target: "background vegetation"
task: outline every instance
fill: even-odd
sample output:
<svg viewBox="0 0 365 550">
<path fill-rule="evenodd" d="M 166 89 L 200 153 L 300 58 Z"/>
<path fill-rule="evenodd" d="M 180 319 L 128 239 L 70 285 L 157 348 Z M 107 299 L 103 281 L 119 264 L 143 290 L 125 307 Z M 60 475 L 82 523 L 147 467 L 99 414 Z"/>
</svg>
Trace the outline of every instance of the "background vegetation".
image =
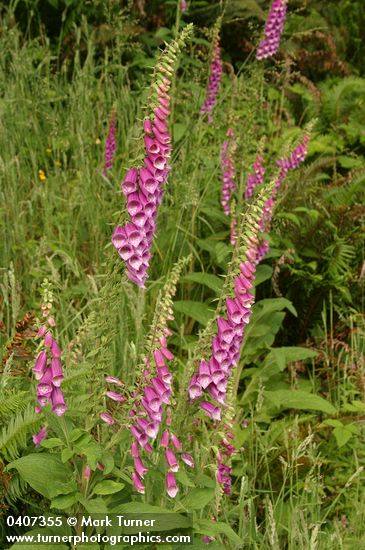
<svg viewBox="0 0 365 550">
<path fill-rule="evenodd" d="M 175 1 L 134 2 L 58 0 L 14 0 L 0 3 L 0 226 L 1 326 L 2 372 L 0 390 L 0 472 L 3 516 L 84 510 L 115 510 L 141 498 L 131 488 L 127 429 L 113 439 L 113 432 L 100 424 L 97 414 L 104 406 L 103 374 L 118 375 L 132 392 L 136 366 L 143 350 L 159 294 L 174 263 L 191 253 L 191 258 L 180 279 L 175 298 L 172 344 L 179 388 L 199 333 L 212 317 L 232 252 L 229 242 L 230 224 L 219 204 L 220 180 L 219 153 L 229 123 L 235 126 L 238 142 L 236 163 L 241 197 L 261 138 L 265 138 L 265 162 L 272 176 L 276 160 L 300 135 L 305 123 L 316 119 L 305 164 L 288 177 L 276 209 L 269 238 L 270 252 L 257 272 L 255 309 L 240 360 L 236 402 L 234 475 L 233 494 L 215 503 L 216 486 L 209 453 L 212 438 L 202 418 L 183 429 L 191 435 L 197 465 L 193 473 L 180 474 L 181 490 L 175 502 L 162 495 L 159 466 L 141 505 L 194 513 L 195 548 L 201 548 L 203 535 L 212 537 L 210 548 L 345 549 L 360 547 L 365 535 L 364 419 L 365 415 L 364 224 L 365 137 L 364 12 L 361 1 L 291 0 L 280 52 L 274 61 L 259 63 L 253 59 L 269 4 L 265 1 L 233 0 L 227 2 L 222 24 L 224 76 L 212 126 L 198 112 L 204 100 L 209 66 L 211 28 L 222 9 L 222 2 L 192 1 L 184 16 Z M 188 22 L 196 24 L 194 37 L 180 57 L 172 94 L 173 170 L 160 212 L 147 293 L 136 292 L 122 277 L 122 266 L 111 247 L 110 238 L 124 205 L 118 184 L 137 155 L 144 107 L 153 68 L 160 47 Z M 64 384 L 69 410 L 65 426 L 49 414 L 46 419 L 60 443 L 48 451 L 49 457 L 62 456 L 62 463 L 79 471 L 86 462 L 104 461 L 106 470 L 93 473 L 95 484 L 111 479 L 120 484 L 117 491 L 104 496 L 90 490 L 81 501 L 73 487 L 64 495 L 49 495 L 19 470 L 6 467 L 20 457 L 45 453 L 47 448 L 35 449 L 31 437 L 42 424 L 34 409 L 34 381 L 31 374 L 36 348 L 33 316 L 39 316 L 40 288 L 45 277 L 52 284 L 59 342 L 64 352 L 66 376 Z M 102 175 L 108 121 L 113 108 L 117 114 L 117 154 L 113 169 L 106 177 Z"/>
</svg>

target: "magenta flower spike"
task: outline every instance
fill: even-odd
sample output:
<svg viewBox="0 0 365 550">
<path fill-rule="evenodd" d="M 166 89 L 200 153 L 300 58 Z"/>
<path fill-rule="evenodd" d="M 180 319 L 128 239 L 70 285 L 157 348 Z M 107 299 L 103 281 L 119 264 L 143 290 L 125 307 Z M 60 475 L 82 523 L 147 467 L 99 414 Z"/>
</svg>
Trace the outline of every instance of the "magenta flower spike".
<svg viewBox="0 0 365 550">
<path fill-rule="evenodd" d="M 219 44 L 219 35 L 217 31 L 213 43 L 213 54 L 212 61 L 210 67 L 210 73 L 209 82 L 207 90 L 207 97 L 200 111 L 202 113 L 208 113 L 208 123 L 213 123 L 213 117 L 212 115 L 218 95 L 221 82 L 222 74 L 222 69 L 221 52 Z"/>
<path fill-rule="evenodd" d="M 265 171 L 263 164 L 263 157 L 259 154 L 256 158 L 253 165 L 253 173 L 248 176 L 246 185 L 245 196 L 246 200 L 250 199 L 253 195 L 255 188 L 263 183 Z"/>
<path fill-rule="evenodd" d="M 175 476 L 172 472 L 168 472 L 166 475 L 166 487 L 167 493 L 171 498 L 175 498 L 178 492 L 178 488 L 176 482 Z"/>
<path fill-rule="evenodd" d="M 107 138 L 106 139 L 104 155 L 104 166 L 103 175 L 105 176 L 109 170 L 113 169 L 113 163 L 117 145 L 116 142 L 116 113 L 114 110 L 110 118 Z"/>
<path fill-rule="evenodd" d="M 231 207 L 230 202 L 233 193 L 237 187 L 235 183 L 235 176 L 234 155 L 235 149 L 234 130 L 229 127 L 226 133 L 227 139 L 223 144 L 221 150 L 221 166 L 222 178 L 221 201 L 224 213 L 228 216 L 231 212 Z"/>
<path fill-rule="evenodd" d="M 264 35 L 265 35 L 258 47 L 256 54 L 256 58 L 259 60 L 273 56 L 278 51 L 281 37 L 283 30 L 285 21 L 287 5 L 286 0 L 273 0 L 267 19 L 265 26 Z"/>
<path fill-rule="evenodd" d="M 87 465 L 83 470 L 83 474 L 82 475 L 83 479 L 88 480 L 90 479 L 91 474 L 91 470 L 90 466 Z"/>
<path fill-rule="evenodd" d="M 37 446 L 39 446 L 43 440 L 47 437 L 47 429 L 45 426 L 41 428 L 41 429 L 37 434 L 33 435 L 32 439 L 34 444 Z"/>
</svg>

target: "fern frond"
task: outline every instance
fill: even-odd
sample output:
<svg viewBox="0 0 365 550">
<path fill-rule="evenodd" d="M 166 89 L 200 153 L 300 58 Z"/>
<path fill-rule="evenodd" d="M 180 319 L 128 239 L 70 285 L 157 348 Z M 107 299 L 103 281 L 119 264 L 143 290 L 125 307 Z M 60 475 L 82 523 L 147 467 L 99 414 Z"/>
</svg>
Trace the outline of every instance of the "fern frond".
<svg viewBox="0 0 365 550">
<path fill-rule="evenodd" d="M 334 187 L 324 190 L 323 197 L 335 206 L 351 206 L 357 203 L 362 205 L 365 202 L 364 191 L 365 169 L 360 172 L 357 172 L 349 181 L 339 187 Z"/>
<path fill-rule="evenodd" d="M 29 393 L 24 391 L 19 391 L 19 392 L 4 396 L 0 396 L 0 417 L 2 417 L 21 411 L 25 409 L 29 401 L 26 397 Z"/>
<path fill-rule="evenodd" d="M 338 237 L 335 242 L 325 249 L 324 254 L 330 258 L 328 272 L 333 278 L 348 276 L 351 274 L 351 264 L 356 255 L 355 247 L 351 245 L 342 237 Z"/>
<path fill-rule="evenodd" d="M 352 109 L 354 102 L 357 97 L 364 97 L 365 93 L 365 79 L 353 76 L 349 76 L 340 80 L 335 86 L 329 86 L 325 83 L 322 87 L 323 109 L 326 116 L 332 121 L 336 121 L 346 112 Z"/>
<path fill-rule="evenodd" d="M 35 433 L 41 422 L 40 416 L 34 410 L 32 406 L 28 405 L 25 411 L 19 413 L 11 418 L 7 426 L 2 431 L 0 437 L 0 456 L 4 458 L 7 462 L 18 458 L 21 450 L 26 448 L 28 437 L 30 433 Z"/>
</svg>

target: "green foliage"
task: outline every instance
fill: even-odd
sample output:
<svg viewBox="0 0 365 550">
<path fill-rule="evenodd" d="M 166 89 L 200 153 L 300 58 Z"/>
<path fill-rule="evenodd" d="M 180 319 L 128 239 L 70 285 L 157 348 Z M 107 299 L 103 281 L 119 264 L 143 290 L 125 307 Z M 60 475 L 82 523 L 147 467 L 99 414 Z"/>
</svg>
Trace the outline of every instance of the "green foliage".
<svg viewBox="0 0 365 550">
<path fill-rule="evenodd" d="M 31 371 L 37 351 L 34 344 L 16 347 L 3 365 L 0 402 L 1 497 L 10 514 L 37 514 L 46 510 L 61 514 L 128 513 L 163 514 L 165 530 L 187 527 L 186 511 L 194 517 L 194 548 L 202 548 L 202 536 L 212 537 L 211 548 L 349 548 L 364 541 L 363 424 L 365 389 L 363 296 L 364 112 L 364 78 L 352 73 L 340 79 L 339 66 L 323 75 L 317 66 L 307 72 L 299 54 L 307 38 L 307 52 L 315 51 L 315 26 L 330 32 L 335 20 L 350 21 L 354 35 L 342 44 L 337 36 L 338 56 L 356 41 L 355 60 L 362 50 L 354 8 L 329 10 L 321 5 L 290 3 L 282 56 L 289 52 L 293 63 L 261 64 L 245 57 L 261 32 L 268 3 L 230 1 L 223 15 L 224 75 L 212 126 L 198 114 L 204 100 L 210 42 L 199 28 L 173 74 L 171 113 L 173 141 L 172 170 L 160 211 L 146 292 L 135 288 L 125 277 L 121 261 L 109 243 L 113 227 L 125 214 L 124 198 L 119 194 L 119 182 L 141 150 L 141 125 L 149 97 L 145 87 L 162 43 L 175 38 L 179 26 L 192 19 L 206 25 L 220 14 L 220 2 L 192 2 L 182 19 L 177 3 L 146 3 L 137 27 L 137 3 L 127 12 L 114 2 L 23 1 L 1 6 L 4 30 L 0 35 L 0 111 L 1 231 L 0 256 L 2 289 L 0 339 L 4 357 L 22 312 L 39 311 L 38 286 L 46 275 L 53 284 L 65 379 L 62 385 L 69 409 L 61 419 L 47 409 L 34 413 L 35 393 Z M 300 125 L 316 116 L 318 120 L 311 138 L 306 166 L 288 176 L 277 202 L 269 238 L 271 250 L 257 271 L 253 312 L 229 390 L 229 410 L 233 420 L 232 495 L 223 495 L 216 478 L 216 441 L 224 436 L 222 424 L 212 426 L 185 397 L 190 374 L 202 357 L 209 357 L 216 316 L 224 314 L 225 302 L 246 252 L 248 236 L 256 235 L 264 201 L 268 198 L 276 172 L 276 160 L 286 155 L 301 132 Z M 133 489 L 130 422 L 138 388 L 162 326 L 173 332 L 168 344 L 173 353 L 172 428 L 196 463 L 193 469 L 181 467 L 175 475 L 180 489 L 175 501 L 165 495 L 166 464 L 160 451 L 147 456 L 146 495 L 139 496 Z M 237 180 L 238 245 L 229 245 L 230 221 L 221 210 L 219 153 L 229 123 L 235 127 L 237 139 Z M 267 179 L 250 206 L 242 201 L 245 184 L 262 137 Z M 103 178 L 103 150 L 108 116 L 116 109 L 118 150 L 113 170 Z M 124 403 L 113 402 L 106 397 L 105 374 L 121 377 Z M 35 449 L 31 437 L 46 423 L 48 437 Z M 107 409 L 116 422 L 108 427 L 99 417 Z M 61 15 L 55 28 L 41 28 L 55 13 Z M 164 25 L 156 29 L 149 18 L 152 13 Z"/>
</svg>

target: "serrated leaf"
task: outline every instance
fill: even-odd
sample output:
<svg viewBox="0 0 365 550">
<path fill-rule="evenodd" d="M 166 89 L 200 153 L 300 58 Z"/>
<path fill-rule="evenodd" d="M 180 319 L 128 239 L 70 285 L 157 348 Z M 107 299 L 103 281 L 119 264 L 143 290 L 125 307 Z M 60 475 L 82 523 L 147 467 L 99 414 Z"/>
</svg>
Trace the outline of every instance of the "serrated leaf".
<svg viewBox="0 0 365 550">
<path fill-rule="evenodd" d="M 212 310 L 204 303 L 193 301 L 174 301 L 174 307 L 175 311 L 182 313 L 195 320 L 205 326 L 207 324 L 214 314 L 214 311 Z"/>
<path fill-rule="evenodd" d="M 114 480 L 104 480 L 99 483 L 94 487 L 93 492 L 94 493 L 100 495 L 106 495 L 113 494 L 122 490 L 125 486 L 123 483 L 112 481 Z"/>
</svg>

